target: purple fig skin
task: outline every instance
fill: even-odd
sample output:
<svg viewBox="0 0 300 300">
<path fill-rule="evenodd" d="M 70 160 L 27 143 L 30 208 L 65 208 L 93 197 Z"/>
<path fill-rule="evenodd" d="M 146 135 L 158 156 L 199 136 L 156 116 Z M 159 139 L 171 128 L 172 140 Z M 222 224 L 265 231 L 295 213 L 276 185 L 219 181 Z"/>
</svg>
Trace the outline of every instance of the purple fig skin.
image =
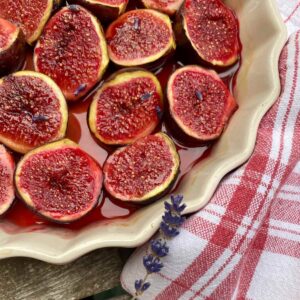
<svg viewBox="0 0 300 300">
<path fill-rule="evenodd" d="M 235 52 L 229 60 L 223 61 L 215 60 L 217 61 L 211 61 L 207 60 L 202 57 L 202 53 L 198 53 L 194 46 L 192 41 L 188 35 L 187 26 L 185 20 L 185 1 L 180 9 L 176 12 L 173 28 L 177 45 L 182 48 L 182 50 L 187 54 L 183 56 L 183 61 L 187 64 L 193 64 L 197 63 L 207 68 L 217 70 L 215 71 L 221 72 L 225 71 L 230 68 L 237 63 L 240 58 L 240 54 L 241 48 L 239 39 L 237 36 L 237 41 L 234 46 L 235 48 Z M 237 24 L 237 34 L 240 32 Z M 229 12 L 234 15 L 234 13 L 228 8 Z"/>
<path fill-rule="evenodd" d="M 231 117 L 238 107 L 238 105 L 227 87 L 215 71 L 205 69 L 195 65 L 191 65 L 177 69 L 170 77 L 167 86 L 167 94 L 170 116 L 186 135 L 190 136 L 194 140 L 198 140 L 203 143 L 210 142 L 219 138 L 227 125 Z M 188 84 L 189 88 L 185 88 Z"/>
<path fill-rule="evenodd" d="M 158 133 L 141 138 L 131 145 L 120 148 L 107 158 L 103 168 L 104 176 L 104 185 L 107 192 L 115 198 L 125 202 L 138 203 L 148 203 L 158 199 L 171 190 L 175 182 L 180 171 L 180 159 L 175 144 L 165 133 L 159 132 Z M 134 153 L 136 150 L 143 158 L 143 163 L 138 163 L 139 159 L 137 159 Z M 141 187 L 139 184 L 139 174 L 143 174 L 142 178 L 144 183 Z M 159 164 L 163 164 L 164 171 L 157 171 L 161 168 Z M 162 161 L 158 158 L 164 153 Z M 137 188 L 139 185 L 141 189 Z"/>
<path fill-rule="evenodd" d="M 106 43 L 102 27 L 98 19 L 87 10 L 81 6 L 73 4 L 60 9 L 49 21 L 45 27 L 41 37 L 35 46 L 33 60 L 35 70 L 45 74 L 52 78 L 58 85 L 68 101 L 76 101 L 88 94 L 91 89 L 100 81 L 107 68 L 109 61 Z M 70 25 L 73 30 L 68 30 Z"/>
<path fill-rule="evenodd" d="M 89 109 L 88 121 L 89 127 L 92 133 L 99 141 L 108 145 L 125 145 L 134 143 L 135 141 L 152 133 L 157 127 L 161 120 L 158 114 L 158 109 L 163 114 L 163 94 L 160 83 L 154 74 L 141 68 L 125 68 L 114 73 L 109 77 L 99 89 L 94 97 Z M 116 116 L 111 115 L 112 107 Z M 126 103 L 130 104 L 127 107 Z"/>
<path fill-rule="evenodd" d="M 1 217 L 6 214 L 13 204 L 14 203 L 15 195 L 13 181 L 13 176 L 15 167 L 15 163 L 13 158 L 12 156 L 3 145 L 0 144 L 0 194 L 0 217 Z"/>
<path fill-rule="evenodd" d="M 52 13 L 53 13 L 55 12 L 65 4 L 65 0 L 53 0 L 53 4 Z"/>
<path fill-rule="evenodd" d="M 16 168 L 14 181 L 17 190 L 17 194 L 19 197 L 31 211 L 45 219 L 58 224 L 68 224 L 76 221 L 82 218 L 92 211 L 98 203 L 101 195 L 103 180 L 103 175 L 101 167 L 97 162 L 86 153 L 80 149 L 78 145 L 68 139 L 64 139 L 56 142 L 47 144 L 42 147 L 37 148 L 23 157 L 19 162 Z M 35 181 L 34 176 L 32 177 L 24 176 L 23 171 L 24 173 L 29 166 L 29 171 L 30 173 L 31 164 L 27 164 L 28 160 L 35 159 L 35 156 L 48 152 L 48 157 L 44 159 L 51 159 L 51 155 L 56 155 L 54 151 L 71 151 L 69 156 L 66 154 L 66 161 L 73 160 L 74 162 L 74 154 L 84 158 L 90 171 L 91 176 L 87 179 L 93 181 L 93 185 L 83 185 L 84 187 L 82 194 L 88 202 L 85 203 L 89 206 L 81 207 L 84 202 L 80 203 L 81 196 L 77 196 L 76 201 L 63 200 L 62 202 L 57 202 L 56 197 L 49 198 L 49 197 L 43 195 L 42 198 L 46 197 L 47 201 L 45 204 L 44 199 L 34 200 L 35 194 L 31 191 L 35 188 L 40 188 L 34 185 Z M 46 175 L 41 176 L 49 176 L 49 172 L 53 172 L 54 188 L 52 186 L 49 191 L 55 192 L 55 183 L 59 184 L 64 177 L 57 177 L 57 169 L 51 170 L 51 164 L 48 164 Z M 70 183 L 70 175 L 72 178 L 72 171 L 67 180 L 71 185 L 75 183 L 78 178 L 78 173 L 74 175 L 73 179 Z M 54 163 L 58 163 L 58 169 L 64 168 L 61 162 L 62 156 Z M 65 198 L 58 198 L 61 200 L 70 198 L 70 194 L 66 193 L 64 188 Z M 54 210 L 48 208 L 48 206 L 51 201 L 55 208 Z M 77 167 L 81 166 L 82 161 L 79 157 Z M 64 165 L 66 170 L 72 166 L 67 163 Z M 63 197 L 60 192 L 55 194 L 59 197 Z M 40 167 L 38 167 L 36 172 L 41 172 Z M 74 205 L 79 207 L 79 209 L 74 209 Z M 63 204 L 61 203 L 65 201 L 70 201 Z M 86 170 L 82 172 L 87 172 Z"/>
<path fill-rule="evenodd" d="M 23 0 L 0 0 L 0 17 L 6 19 L 15 24 L 21 28 L 24 34 L 26 41 L 29 45 L 33 45 L 38 39 L 43 30 L 44 26 L 50 17 L 52 12 L 53 6 L 56 0 L 37 0 L 33 1 Z"/>
<path fill-rule="evenodd" d="M 118 6 L 113 6 L 108 4 L 102 3 L 92 3 L 91 1 L 87 0 L 69 0 L 68 3 L 72 4 L 76 4 L 81 6 L 84 7 L 90 11 L 98 18 L 101 23 L 107 24 L 112 21 L 118 18 L 121 14 L 125 12 L 128 2 L 127 0 L 123 3 Z"/>
<path fill-rule="evenodd" d="M 144 68 L 154 72 L 165 64 L 165 62 L 171 58 L 175 51 L 176 47 L 175 39 L 170 18 L 166 15 L 157 11 L 149 9 L 137 9 L 135 10 L 129 11 L 119 17 L 119 18 L 109 25 L 106 31 L 106 36 L 108 47 L 108 51 L 111 61 L 118 67 L 131 67 L 135 66 Z M 133 50 L 128 44 L 136 42 L 144 46 L 139 49 L 135 48 Z M 158 37 L 163 37 L 163 43 L 157 45 L 157 41 Z M 140 36 L 135 33 L 140 30 L 144 31 Z M 129 46 L 129 54 L 123 49 L 128 49 Z M 119 30 L 122 30 L 122 35 L 118 34 Z M 128 33 L 129 40 L 125 37 Z M 139 25 L 142 21 L 143 26 Z M 160 49 L 156 46 L 162 46 Z M 169 41 L 165 41 L 167 37 Z M 145 52 L 141 56 L 141 52 Z"/>
<path fill-rule="evenodd" d="M 0 77 L 2 77 L 9 74 L 21 69 L 24 63 L 26 55 L 26 43 L 24 35 L 21 29 L 17 27 L 16 26 L 16 30 L 18 30 L 18 34 L 16 38 L 11 45 L 7 46 L 9 47 L 2 51 L 0 50 Z M 3 20 L 0 17 L 0 21 Z M 14 26 L 14 25 L 9 22 L 11 25 Z M 5 22 L 8 22 L 8 21 L 5 20 Z"/>
</svg>

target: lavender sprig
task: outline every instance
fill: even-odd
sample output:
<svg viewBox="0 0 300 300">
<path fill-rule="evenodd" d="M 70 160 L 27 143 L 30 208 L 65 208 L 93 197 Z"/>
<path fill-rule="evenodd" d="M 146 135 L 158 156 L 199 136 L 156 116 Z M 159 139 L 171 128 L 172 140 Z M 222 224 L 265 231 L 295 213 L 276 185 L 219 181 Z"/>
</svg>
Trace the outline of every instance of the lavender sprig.
<svg viewBox="0 0 300 300">
<path fill-rule="evenodd" d="M 147 279 L 151 274 L 160 272 L 164 265 L 160 259 L 164 257 L 169 254 L 169 248 L 167 244 L 168 240 L 178 235 L 179 233 L 179 228 L 183 223 L 185 219 L 182 215 L 182 213 L 187 205 L 182 204 L 183 196 L 179 195 L 171 195 L 171 203 L 167 202 L 164 203 L 165 207 L 165 212 L 162 219 L 160 226 L 159 234 L 157 239 L 151 241 L 146 254 L 143 258 L 143 264 L 146 270 L 146 274 L 144 279 L 140 279 L 135 281 L 135 294 L 133 299 L 137 299 L 152 285 Z"/>
</svg>

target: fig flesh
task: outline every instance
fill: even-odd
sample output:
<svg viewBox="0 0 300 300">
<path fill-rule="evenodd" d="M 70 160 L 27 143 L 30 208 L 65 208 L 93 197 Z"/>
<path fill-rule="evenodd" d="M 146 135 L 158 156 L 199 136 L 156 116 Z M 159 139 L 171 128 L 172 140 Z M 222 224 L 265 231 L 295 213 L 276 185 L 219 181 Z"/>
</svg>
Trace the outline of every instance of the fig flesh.
<svg viewBox="0 0 300 300">
<path fill-rule="evenodd" d="M 101 167 L 86 153 L 75 143 L 67 139 L 64 139 L 35 149 L 25 155 L 18 164 L 16 169 L 15 178 L 16 187 L 20 196 L 28 206 L 41 215 L 54 222 L 67 223 L 77 220 L 85 215 L 94 208 L 98 201 L 101 191 L 103 177 Z"/>
<path fill-rule="evenodd" d="M 179 69 L 173 73 L 169 79 L 167 87 L 167 92 L 170 114 L 173 119 L 183 132 L 192 138 L 204 142 L 216 139 L 220 136 L 231 116 L 237 108 L 237 103 L 224 83 L 214 71 L 206 70 L 198 66 L 191 65 Z"/>
<path fill-rule="evenodd" d="M 25 58 L 25 41 L 24 36 L 21 29 L 7 20 L 0 18 L 0 77 L 16 71 L 21 68 L 24 62 Z"/>
<path fill-rule="evenodd" d="M 118 150 L 110 156 L 105 163 L 104 168 L 104 184 L 107 191 L 114 197 L 122 201 L 139 202 L 144 202 L 156 199 L 166 193 L 172 186 L 175 181 L 179 171 L 180 160 L 174 143 L 165 133 L 158 133 L 140 139 L 131 145 L 122 148 Z"/>
<path fill-rule="evenodd" d="M 147 9 L 141 9 L 130 11 L 122 15 L 109 26 L 106 32 L 106 37 L 108 45 L 108 51 L 110 59 L 117 65 L 122 66 L 146 66 L 155 62 L 162 60 L 170 55 L 174 51 L 176 47 L 171 24 L 170 18 L 166 15 L 156 11 Z"/>
<path fill-rule="evenodd" d="M 203 61 L 215 66 L 225 67 L 231 65 L 238 60 L 240 55 L 239 28 L 238 21 L 232 10 L 225 5 L 221 0 L 185 0 L 182 10 L 183 27 L 186 37 L 198 55 Z"/>
<path fill-rule="evenodd" d="M 3 145 L 0 145 L 0 216 L 4 214 L 11 206 L 14 200 L 14 192 L 13 177 L 15 165 L 12 157 L 7 151 Z"/>
<path fill-rule="evenodd" d="M 82 6 L 89 10 L 95 15 L 97 16 L 101 23 L 107 23 L 112 21 L 119 17 L 119 16 L 125 12 L 128 2 L 128 0 L 72 0 L 67 2 L 74 4 L 77 4 Z"/>
<path fill-rule="evenodd" d="M 103 34 L 101 25 L 95 17 L 85 9 L 77 5 L 71 5 L 61 9 L 50 19 L 45 28 L 43 34 L 37 44 L 34 51 L 34 64 L 35 70 L 47 75 L 55 81 L 61 89 L 66 99 L 70 101 L 74 101 L 86 95 L 97 82 L 99 82 L 109 62 L 105 39 Z"/>
<path fill-rule="evenodd" d="M 143 5 L 147 8 L 156 10 L 171 16 L 175 14 L 180 8 L 181 7 L 184 0 L 142 0 Z"/>
<path fill-rule="evenodd" d="M 89 113 L 89 125 L 91 130 L 100 141 L 106 144 L 113 144 L 118 145 L 129 144 L 144 136 L 151 134 L 159 123 L 163 109 L 163 93 L 158 79 L 151 73 L 143 69 L 137 70 L 132 70 L 124 69 L 124 71 L 118 72 L 109 80 L 103 84 L 94 97 Z"/>
<path fill-rule="evenodd" d="M 64 137 L 66 131 L 68 116 L 68 111 L 66 102 L 58 86 L 47 76 L 33 71 L 21 71 L 0 79 L 0 142 L 15 151 L 21 153 L 25 153 L 34 148 L 44 144 Z"/>
<path fill-rule="evenodd" d="M 36 0 L 32 1 L 16 0 L 0 0 L 0 17 L 6 19 L 19 26 L 20 26 L 25 36 L 26 40 L 29 44 L 33 44 L 39 37 L 43 29 L 51 14 L 53 6 L 53 0 Z"/>
</svg>

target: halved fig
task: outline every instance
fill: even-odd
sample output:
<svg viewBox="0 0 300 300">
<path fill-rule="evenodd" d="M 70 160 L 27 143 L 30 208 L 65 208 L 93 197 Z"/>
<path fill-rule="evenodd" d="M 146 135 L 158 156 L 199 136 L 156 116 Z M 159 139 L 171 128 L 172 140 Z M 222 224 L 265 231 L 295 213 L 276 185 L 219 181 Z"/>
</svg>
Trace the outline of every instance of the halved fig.
<svg viewBox="0 0 300 300">
<path fill-rule="evenodd" d="M 15 176 L 15 182 L 18 193 L 27 205 L 39 214 L 55 222 L 68 223 L 77 220 L 85 215 L 89 212 L 96 206 L 101 190 L 103 177 L 101 167 L 86 153 L 75 143 L 67 139 L 64 139 L 35 149 L 25 155 L 17 165 Z"/>
<path fill-rule="evenodd" d="M 183 26 L 185 34 L 187 38 L 198 55 L 202 60 L 212 65 L 224 67 L 231 65 L 236 62 L 240 55 L 239 28 L 238 20 L 232 10 L 225 5 L 221 0 L 185 0 L 182 10 Z"/>
<path fill-rule="evenodd" d="M 20 26 L 22 30 L 25 35 L 26 40 L 29 44 L 33 44 L 39 37 L 43 29 L 51 14 L 53 6 L 53 0 L 34 0 L 30 1 L 18 0 L 0 0 L 0 17 L 6 19 L 19 26 Z"/>
<path fill-rule="evenodd" d="M 167 57 L 174 51 L 176 47 L 170 19 L 168 16 L 156 11 L 147 9 L 140 9 L 138 10 L 129 11 L 121 16 L 109 26 L 106 32 L 106 37 L 108 45 L 108 51 L 110 59 L 116 64 L 122 66 L 146 66 L 155 62 L 164 60 Z"/>
<path fill-rule="evenodd" d="M 24 62 L 25 58 L 25 49 L 26 51 L 25 45 L 26 43 L 21 29 L 7 20 L 0 18 L 0 77 L 16 71 L 21 68 Z"/>
<path fill-rule="evenodd" d="M 165 133 L 158 133 L 140 139 L 131 145 L 119 149 L 110 156 L 105 163 L 104 168 L 104 184 L 107 191 L 114 197 L 122 201 L 141 202 L 157 199 L 168 191 L 172 186 L 176 179 L 179 172 L 180 159 L 173 141 Z"/>
<path fill-rule="evenodd" d="M 182 5 L 184 0 L 142 0 L 143 5 L 147 8 L 150 9 L 154 9 L 164 13 L 171 16 L 175 14 L 179 10 Z"/>
<path fill-rule="evenodd" d="M 73 4 L 77 4 L 82 6 L 89 10 L 95 15 L 96 15 L 101 22 L 104 23 L 110 22 L 114 20 L 119 17 L 119 16 L 125 12 L 128 2 L 128 0 L 69 0 L 68 2 Z"/>
<path fill-rule="evenodd" d="M 89 125 L 91 130 L 100 141 L 106 144 L 112 144 L 119 145 L 132 143 L 138 139 L 147 135 L 151 134 L 159 123 L 163 110 L 163 93 L 158 79 L 151 73 L 143 69 L 137 70 L 124 69 L 124 71 L 118 72 L 113 75 L 111 79 L 104 83 L 94 97 L 89 113 Z"/>
<path fill-rule="evenodd" d="M 231 116 L 237 108 L 237 103 L 224 83 L 214 71 L 206 70 L 198 66 L 191 65 L 179 69 L 174 72 L 169 79 L 167 87 L 167 91 L 170 113 L 176 123 L 188 136 L 200 141 L 208 141 L 216 139 L 220 136 Z"/>
<path fill-rule="evenodd" d="M 36 70 L 49 76 L 58 84 L 67 100 L 74 101 L 87 94 L 91 89 L 101 78 L 109 62 L 105 40 L 101 25 L 93 15 L 85 9 L 77 5 L 71 5 L 63 8 L 54 15 L 47 24 L 42 35 L 35 48 L 34 53 L 34 66 Z"/>
<path fill-rule="evenodd" d="M 0 79 L 0 142 L 4 144 L 16 152 L 25 153 L 34 148 L 44 144 L 64 137 L 67 127 L 68 111 L 66 102 L 62 93 L 56 84 L 48 76 L 32 71 L 21 71 Z"/>
<path fill-rule="evenodd" d="M 7 151 L 3 145 L 0 145 L 0 216 L 4 214 L 10 207 L 12 204 L 14 200 L 14 192 L 13 177 L 15 165 L 12 157 Z"/>
</svg>

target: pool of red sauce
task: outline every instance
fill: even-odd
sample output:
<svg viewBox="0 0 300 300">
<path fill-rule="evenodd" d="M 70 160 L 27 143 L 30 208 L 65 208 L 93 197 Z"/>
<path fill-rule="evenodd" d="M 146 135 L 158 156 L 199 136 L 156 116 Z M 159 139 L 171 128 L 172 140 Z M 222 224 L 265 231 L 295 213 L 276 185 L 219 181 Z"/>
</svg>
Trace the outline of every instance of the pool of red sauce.
<svg viewBox="0 0 300 300">
<path fill-rule="evenodd" d="M 142 206 L 122 202 L 114 199 L 103 190 L 97 206 L 87 215 L 79 220 L 69 224 L 56 224 L 43 219 L 27 208 L 23 202 L 19 199 L 16 200 L 13 206 L 5 216 L 4 219 L 9 221 L 16 225 L 24 228 L 34 225 L 58 227 L 58 226 L 75 230 L 80 229 L 94 222 L 104 220 L 119 218 L 125 218 L 132 214 Z M 87 123 L 87 112 L 95 91 L 101 82 L 90 94 L 80 101 L 76 103 L 69 104 L 69 120 L 67 133 L 67 137 L 76 142 L 97 161 L 103 166 L 108 155 L 113 152 L 115 148 L 106 146 L 97 142 L 90 132 Z M 200 161 L 209 155 L 212 145 L 188 146 L 191 143 L 183 137 L 176 136 L 177 131 L 170 123 L 169 118 L 165 117 L 160 125 L 157 129 L 157 131 L 161 130 L 168 133 L 173 139 L 176 144 L 181 160 L 180 173 L 174 186 L 170 193 L 175 192 L 183 178 L 192 167 Z M 178 51 L 175 56 L 168 61 L 169 62 L 155 72 L 164 90 L 166 86 L 170 74 L 183 65 L 182 61 L 183 55 Z M 235 76 L 239 67 L 239 62 L 231 68 L 219 74 L 228 87 L 232 90 L 235 82 Z M 32 58 L 32 49 L 29 49 L 27 58 L 24 69 L 30 70 L 33 69 Z M 115 70 L 111 66 L 106 74 L 104 79 Z M 16 161 L 19 156 L 16 154 Z"/>
</svg>

